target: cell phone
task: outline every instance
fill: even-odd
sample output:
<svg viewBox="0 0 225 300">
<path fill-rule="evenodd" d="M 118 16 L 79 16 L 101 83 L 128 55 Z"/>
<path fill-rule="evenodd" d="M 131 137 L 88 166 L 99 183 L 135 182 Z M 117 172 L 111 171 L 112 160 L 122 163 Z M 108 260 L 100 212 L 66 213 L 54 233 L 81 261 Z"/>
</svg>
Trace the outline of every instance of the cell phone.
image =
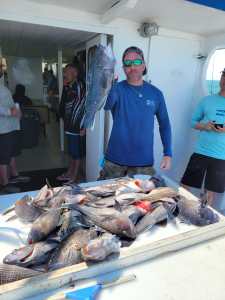
<svg viewBox="0 0 225 300">
<path fill-rule="evenodd" d="M 222 124 L 214 123 L 214 127 L 217 129 L 223 128 L 224 126 L 224 124 Z"/>
</svg>

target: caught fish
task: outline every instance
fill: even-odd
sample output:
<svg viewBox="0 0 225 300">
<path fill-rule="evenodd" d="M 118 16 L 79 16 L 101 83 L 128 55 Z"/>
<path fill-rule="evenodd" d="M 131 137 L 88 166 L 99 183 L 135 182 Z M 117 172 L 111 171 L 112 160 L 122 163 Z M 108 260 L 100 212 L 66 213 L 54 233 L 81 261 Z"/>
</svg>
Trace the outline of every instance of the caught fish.
<svg viewBox="0 0 225 300">
<path fill-rule="evenodd" d="M 81 228 L 88 228 L 94 225 L 89 223 L 80 212 L 73 210 L 69 210 L 64 212 L 63 213 L 61 217 L 62 223 L 62 224 L 57 234 L 57 235 L 61 241 L 67 237 L 70 234 L 76 230 L 80 229 Z"/>
<path fill-rule="evenodd" d="M 91 187 L 87 189 L 85 189 L 85 191 L 97 197 L 103 197 L 101 198 L 109 197 L 115 195 L 115 190 L 109 189 L 111 188 L 106 187 L 99 185 L 101 186 Z"/>
<path fill-rule="evenodd" d="M 151 212 L 148 213 L 136 224 L 135 229 L 137 234 L 139 234 L 150 229 L 151 228 L 156 224 L 168 218 L 168 212 L 166 208 L 162 205 L 160 205 Z"/>
<path fill-rule="evenodd" d="M 81 252 L 81 248 L 85 246 L 89 241 L 90 240 L 97 237 L 97 233 L 95 230 L 91 230 L 79 229 L 71 234 L 67 239 L 65 239 L 53 253 L 49 261 L 48 268 L 49 269 L 51 270 L 59 268 L 78 263 L 82 261 Z"/>
<path fill-rule="evenodd" d="M 91 240 L 81 249 L 81 253 L 82 257 L 85 261 L 101 261 L 105 259 L 108 256 L 114 253 L 119 253 L 120 251 L 121 243 L 117 237 L 116 236 L 109 233 L 104 233 L 103 235 L 95 239 Z"/>
<path fill-rule="evenodd" d="M 80 211 L 81 213 L 85 215 L 96 225 L 103 229 L 112 233 L 117 234 L 120 236 L 126 236 L 131 238 L 135 238 L 136 237 L 135 232 L 134 225 L 128 216 L 114 209 L 106 208 L 99 209 L 82 205 L 84 206 L 74 205 L 65 205 L 65 207 L 66 207 Z"/>
<path fill-rule="evenodd" d="M 55 230 L 58 225 L 60 225 L 61 210 L 52 208 L 54 209 L 52 209 L 44 213 L 38 218 L 35 221 L 32 225 L 31 229 L 28 235 L 28 243 L 31 244 L 42 240 L 48 236 L 53 230 Z"/>
<path fill-rule="evenodd" d="M 17 249 L 14 250 L 3 259 L 4 264 L 10 264 L 19 266 L 23 267 L 27 267 L 40 265 L 46 263 L 53 249 L 57 247 L 58 243 L 55 241 L 49 240 L 50 241 L 46 240 L 47 241 L 40 242 Z"/>
<path fill-rule="evenodd" d="M 46 185 L 42 187 L 38 193 L 34 198 L 32 202 L 33 204 L 34 205 L 38 207 L 45 207 L 49 206 L 47 204 L 49 200 L 53 197 L 54 193 L 52 189 L 47 187 L 49 186 L 47 185 Z"/>
<path fill-rule="evenodd" d="M 44 210 L 33 205 L 31 201 L 32 200 L 30 196 L 26 195 L 25 196 L 21 198 L 22 199 L 16 201 L 15 206 L 15 213 L 18 218 L 22 221 L 27 222 L 32 222 L 36 220 L 44 211 Z M 10 218 L 7 220 L 9 221 L 12 219 Z"/>
<path fill-rule="evenodd" d="M 174 189 L 169 187 L 160 187 L 153 190 L 147 194 L 146 195 L 146 201 L 147 199 L 152 202 L 157 201 L 161 199 L 166 197 L 171 198 L 178 196 L 178 192 Z"/>
<path fill-rule="evenodd" d="M 178 201 L 178 211 L 179 209 L 178 217 L 180 217 L 182 221 L 187 222 L 185 223 L 190 223 L 197 226 L 203 226 L 215 223 L 219 221 L 219 217 L 216 213 L 215 214 L 211 208 L 206 206 L 202 207 L 201 203 L 197 201 L 185 198 L 186 197 L 180 196 L 179 200 Z"/>
<path fill-rule="evenodd" d="M 147 212 L 146 210 L 140 207 L 139 207 L 132 205 L 130 206 L 129 206 L 122 210 L 122 213 L 128 216 L 134 225 L 135 224 L 136 224 L 139 219 L 144 216 Z"/>
<path fill-rule="evenodd" d="M 106 47 L 102 45 L 98 45 L 93 56 L 92 61 L 88 74 L 88 90 L 86 99 L 85 104 L 85 113 L 80 125 L 81 128 L 91 128 L 93 125 L 96 112 L 100 110 L 103 106 L 105 102 L 112 84 L 114 73 L 115 59 L 114 55 L 110 46 Z"/>
<path fill-rule="evenodd" d="M 141 199 L 145 199 L 147 194 L 135 192 L 127 192 L 125 193 L 121 193 L 115 196 L 108 197 L 104 198 L 100 198 L 96 200 L 87 202 L 86 205 L 89 206 L 97 208 L 109 207 L 113 207 L 115 204 L 116 201 L 118 203 L 122 206 L 127 206 Z"/>
<path fill-rule="evenodd" d="M 41 274 L 40 272 L 17 266 L 14 265 L 0 264 L 0 285 L 23 279 L 39 275 Z"/>
</svg>

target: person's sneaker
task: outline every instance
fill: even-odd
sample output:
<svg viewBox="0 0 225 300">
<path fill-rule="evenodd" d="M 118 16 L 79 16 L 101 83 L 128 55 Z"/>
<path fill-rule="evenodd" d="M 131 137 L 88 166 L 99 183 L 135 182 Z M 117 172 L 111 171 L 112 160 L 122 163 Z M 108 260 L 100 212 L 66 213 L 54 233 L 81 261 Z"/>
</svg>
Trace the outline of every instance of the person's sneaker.
<svg viewBox="0 0 225 300">
<path fill-rule="evenodd" d="M 18 176 L 11 177 L 9 180 L 9 183 L 13 184 L 18 183 L 26 183 L 30 181 L 30 177 L 26 176 L 22 176 L 18 175 Z"/>
<path fill-rule="evenodd" d="M 0 188 L 0 195 L 10 194 L 14 193 L 18 193 L 22 190 L 20 188 L 13 186 L 9 184 L 8 184 L 4 186 L 1 185 Z"/>
</svg>

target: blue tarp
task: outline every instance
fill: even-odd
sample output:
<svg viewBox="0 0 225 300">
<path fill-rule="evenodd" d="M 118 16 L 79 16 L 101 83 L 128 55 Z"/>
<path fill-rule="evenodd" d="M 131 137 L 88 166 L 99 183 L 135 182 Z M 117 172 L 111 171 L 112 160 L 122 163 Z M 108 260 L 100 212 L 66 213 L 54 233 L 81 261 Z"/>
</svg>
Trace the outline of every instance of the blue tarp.
<svg viewBox="0 0 225 300">
<path fill-rule="evenodd" d="M 225 0 L 216 0 L 218 1 L 214 0 L 185 0 L 187 1 L 195 3 L 206 6 L 221 10 L 225 11 Z"/>
</svg>

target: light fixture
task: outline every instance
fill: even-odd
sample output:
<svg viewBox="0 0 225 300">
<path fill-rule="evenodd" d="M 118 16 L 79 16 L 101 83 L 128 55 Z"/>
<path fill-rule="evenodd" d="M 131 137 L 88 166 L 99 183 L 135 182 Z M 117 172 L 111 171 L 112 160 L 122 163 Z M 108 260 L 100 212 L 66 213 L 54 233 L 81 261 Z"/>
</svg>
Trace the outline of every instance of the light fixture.
<svg viewBox="0 0 225 300">
<path fill-rule="evenodd" d="M 158 34 L 159 26 L 155 23 L 149 23 L 145 22 L 143 23 L 142 23 L 139 29 L 138 30 L 138 31 L 142 37 L 150 37 L 154 35 L 157 35 Z"/>
</svg>

